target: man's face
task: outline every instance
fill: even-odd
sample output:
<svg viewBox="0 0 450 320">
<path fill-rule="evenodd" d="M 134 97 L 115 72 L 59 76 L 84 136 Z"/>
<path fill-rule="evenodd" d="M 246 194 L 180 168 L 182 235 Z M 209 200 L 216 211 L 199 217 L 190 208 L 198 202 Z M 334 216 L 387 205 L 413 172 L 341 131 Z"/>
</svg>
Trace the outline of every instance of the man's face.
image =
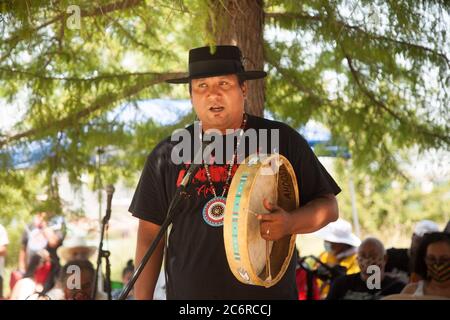
<svg viewBox="0 0 450 320">
<path fill-rule="evenodd" d="M 344 251 L 348 248 L 345 244 L 340 243 L 330 242 L 325 240 L 324 242 L 324 246 L 326 251 L 333 254 L 334 255 L 336 255 Z"/>
<path fill-rule="evenodd" d="M 35 227 L 39 228 L 43 228 L 44 227 L 46 222 L 47 214 L 46 212 L 40 212 L 35 215 L 34 222 Z"/>
<path fill-rule="evenodd" d="M 368 274 L 368 266 L 378 266 L 380 269 L 382 279 L 384 276 L 384 270 L 386 262 L 386 256 L 380 247 L 371 243 L 365 243 L 360 246 L 358 250 L 358 254 L 357 258 L 359 266 L 361 270 L 361 276 L 366 280 L 369 276 L 373 274 L 374 271 L 372 269 Z"/>
<path fill-rule="evenodd" d="M 192 91 L 191 98 L 194 109 L 198 117 L 202 122 L 204 130 L 212 129 L 217 129 L 223 132 L 227 129 L 236 129 L 240 127 L 244 110 L 244 103 L 246 91 L 246 87 L 245 83 L 240 87 L 237 76 L 233 75 L 227 75 L 212 77 L 191 80 Z"/>
<path fill-rule="evenodd" d="M 68 288 L 67 283 L 64 287 L 64 291 L 66 300 L 90 300 L 93 288 L 94 274 L 88 270 L 81 270 L 80 284 L 81 288 Z"/>
</svg>

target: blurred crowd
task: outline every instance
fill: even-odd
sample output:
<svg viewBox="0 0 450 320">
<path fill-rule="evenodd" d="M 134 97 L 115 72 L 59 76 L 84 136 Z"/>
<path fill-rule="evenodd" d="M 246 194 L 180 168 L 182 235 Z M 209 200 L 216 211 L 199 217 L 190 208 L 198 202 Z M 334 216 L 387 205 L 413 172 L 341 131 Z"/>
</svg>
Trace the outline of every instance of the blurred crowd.
<svg viewBox="0 0 450 320">
<path fill-rule="evenodd" d="M 106 300 L 108 297 L 105 286 L 105 277 L 101 270 L 95 287 L 96 269 L 91 261 L 95 258 L 97 247 L 89 244 L 86 235 L 88 231 L 92 229 L 92 225 L 85 219 L 81 218 L 72 226 L 74 230 L 70 236 L 66 237 L 66 224 L 64 218 L 60 216 L 49 216 L 45 211 L 35 214 L 31 223 L 26 226 L 21 238 L 21 245 L 18 262 L 18 268 L 12 271 L 7 284 L 5 277 L 5 257 L 7 253 L 7 247 L 9 243 L 7 233 L 4 227 L 0 225 L 0 299 L 23 300 Z M 122 272 L 122 279 L 116 285 L 114 289 L 110 286 L 113 299 L 118 297 L 122 286 L 126 284 L 134 271 L 133 261 L 129 260 Z M 5 286 L 9 286 L 10 296 L 5 296 Z M 127 299 L 133 299 L 132 291 Z"/>
<path fill-rule="evenodd" d="M 300 300 L 326 299 L 330 300 L 405 299 L 450 299 L 450 222 L 442 231 L 435 222 L 428 220 L 419 221 L 415 226 L 409 248 L 393 248 L 385 249 L 383 242 L 374 237 L 369 237 L 361 241 L 352 231 L 351 223 L 339 218 L 314 234 L 324 242 L 324 251 L 318 256 L 300 256 L 299 252 L 295 253 L 298 259 L 296 275 L 296 281 Z M 0 224 L 0 299 L 23 300 L 104 300 L 108 298 L 107 289 L 110 290 L 112 299 L 118 299 L 124 285 L 128 283 L 134 272 L 133 260 L 129 260 L 122 270 L 122 279 L 113 287 L 110 282 L 108 289 L 105 285 L 105 277 L 102 272 L 96 277 L 96 268 L 91 261 L 97 251 L 97 247 L 89 244 L 84 233 L 76 232 L 66 239 L 66 224 L 62 216 L 50 216 L 44 211 L 33 216 L 32 222 L 23 231 L 17 269 L 12 271 L 9 279 L 5 279 L 5 259 L 9 242 L 6 229 Z M 165 299 L 164 280 L 163 272 L 158 282 L 155 295 L 155 299 Z M 93 228 L 80 220 L 82 225 L 79 230 Z M 8 285 L 10 293 L 6 298 L 4 290 Z M 127 299 L 133 299 L 132 289 Z"/>
<path fill-rule="evenodd" d="M 415 226 L 411 239 L 410 248 L 390 248 L 386 250 L 383 242 L 374 237 L 368 237 L 362 241 L 354 234 L 350 223 L 341 218 L 314 233 L 324 241 L 324 251 L 319 257 L 311 256 L 299 257 L 297 266 L 296 277 L 300 300 L 351 300 L 400 299 L 404 300 L 433 299 L 450 299 L 450 221 L 442 231 L 435 222 L 428 220 L 419 221 Z"/>
</svg>

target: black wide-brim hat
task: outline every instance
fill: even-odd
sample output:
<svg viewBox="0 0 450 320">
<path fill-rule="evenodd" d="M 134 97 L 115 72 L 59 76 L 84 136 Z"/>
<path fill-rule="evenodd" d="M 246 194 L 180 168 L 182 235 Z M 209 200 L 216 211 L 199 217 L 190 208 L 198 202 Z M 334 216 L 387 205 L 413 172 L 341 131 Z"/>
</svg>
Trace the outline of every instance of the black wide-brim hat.
<svg viewBox="0 0 450 320">
<path fill-rule="evenodd" d="M 242 54 L 238 46 L 226 45 L 215 46 L 215 51 L 211 52 L 211 47 L 208 46 L 191 49 L 189 52 L 189 73 L 187 77 L 170 79 L 166 80 L 166 82 L 175 84 L 184 83 L 188 83 L 192 79 L 211 77 L 230 74 L 235 74 L 244 80 L 251 80 L 263 78 L 268 74 L 263 71 L 252 70 L 248 71 L 245 70 L 242 61 Z"/>
</svg>

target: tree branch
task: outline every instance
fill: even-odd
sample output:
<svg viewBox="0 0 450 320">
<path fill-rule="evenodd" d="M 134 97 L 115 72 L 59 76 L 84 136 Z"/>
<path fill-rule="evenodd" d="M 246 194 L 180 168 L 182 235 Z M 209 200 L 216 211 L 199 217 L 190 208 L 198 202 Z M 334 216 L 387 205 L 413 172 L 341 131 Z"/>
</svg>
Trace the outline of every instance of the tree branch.
<svg viewBox="0 0 450 320">
<path fill-rule="evenodd" d="M 408 42 L 402 40 L 394 39 L 384 36 L 372 33 L 365 30 L 358 26 L 349 25 L 343 21 L 339 20 L 335 20 L 335 22 L 339 28 L 343 28 L 357 31 L 357 32 L 365 35 L 373 39 L 386 41 L 396 43 L 396 44 L 424 51 L 429 52 L 440 57 L 450 66 L 450 60 L 445 54 L 424 46 Z M 265 17 L 275 19 L 275 20 L 284 18 L 295 19 L 299 19 L 308 20 L 316 22 L 325 22 L 329 19 L 327 16 L 319 15 L 309 15 L 305 13 L 276 12 L 272 13 L 265 13 Z"/>
<path fill-rule="evenodd" d="M 113 18 L 108 15 L 105 15 L 105 18 L 106 17 L 123 32 L 126 37 L 139 46 L 145 48 L 143 49 L 148 49 L 148 45 L 145 45 L 147 44 L 141 42 L 132 35 L 118 20 Z"/>
<path fill-rule="evenodd" d="M 383 102 L 376 98 L 374 94 L 367 88 L 361 80 L 359 76 L 360 74 L 354 65 L 351 57 L 346 53 L 343 48 L 345 58 L 350 69 L 352 75 L 357 85 L 364 94 L 376 105 L 387 112 L 389 114 L 400 122 L 404 124 L 408 124 L 408 122 L 402 117 L 396 113 L 388 107 Z M 450 143 L 449 137 L 430 132 L 418 126 L 418 131 L 425 135 L 431 136 L 439 139 L 448 144 Z"/>
<path fill-rule="evenodd" d="M 39 78 L 45 80 L 63 81 L 84 82 L 88 82 L 101 80 L 105 79 L 118 78 L 134 77 L 145 76 L 154 76 L 156 77 L 161 75 L 161 73 L 149 72 L 141 72 L 118 74 L 105 74 L 95 77 L 87 78 L 65 77 L 56 77 L 46 76 L 39 74 L 23 70 L 14 69 L 10 69 L 2 67 L 0 67 L 0 71 L 16 74 L 21 74 L 29 76 L 35 78 Z M 174 73 L 177 74 L 182 74 L 180 73 Z"/>
<path fill-rule="evenodd" d="M 85 10 L 81 10 L 81 17 L 89 17 L 101 15 L 111 12 L 119 10 L 123 10 L 128 9 L 132 7 L 138 6 L 139 4 L 143 3 L 143 0 L 125 0 L 121 1 L 118 1 L 110 4 L 95 8 L 95 9 L 91 11 Z"/>
<path fill-rule="evenodd" d="M 173 78 L 181 77 L 185 76 L 185 73 L 163 73 L 165 74 L 160 74 L 146 81 L 143 81 L 135 85 L 125 89 L 118 94 L 107 93 L 96 99 L 91 105 L 86 108 L 59 120 L 49 123 L 42 124 L 41 126 L 4 138 L 0 140 L 0 148 L 12 142 L 31 137 L 35 135 L 44 133 L 50 130 L 62 130 L 73 125 L 75 122 L 78 126 L 80 120 L 89 116 L 95 112 L 101 110 L 110 105 L 120 100 L 133 96 L 150 86 L 161 83 L 168 79 Z"/>
<path fill-rule="evenodd" d="M 293 19 L 297 19 L 310 20 L 321 22 L 325 19 L 325 17 L 317 15 L 312 16 L 305 13 L 281 12 L 265 12 L 265 17 L 267 18 L 271 18 L 277 20 L 285 18 Z"/>
<path fill-rule="evenodd" d="M 369 90 L 367 88 L 362 82 L 359 76 L 359 73 L 354 66 L 352 58 L 345 52 L 344 53 L 345 57 L 348 65 L 350 69 L 352 75 L 357 85 L 360 89 L 366 96 L 370 98 L 371 101 L 381 108 L 387 112 L 396 119 L 401 122 L 405 122 L 402 118 L 389 108 L 383 103 L 377 99 L 373 93 Z"/>
<path fill-rule="evenodd" d="M 312 89 L 307 87 L 303 85 L 297 81 L 293 81 L 292 77 L 288 75 L 286 69 L 281 66 L 278 62 L 273 59 L 270 59 L 270 55 L 269 54 L 265 54 L 266 62 L 273 66 L 284 78 L 288 82 L 299 90 L 312 97 L 313 97 L 322 104 L 326 103 L 325 102 L 324 98 L 322 98 L 316 94 L 314 92 Z M 327 98 L 328 102 L 330 101 Z"/>
<path fill-rule="evenodd" d="M 85 10 L 80 10 L 80 15 L 83 19 L 83 17 L 91 17 L 96 16 L 118 10 L 122 10 L 134 7 L 140 4 L 144 0 L 123 0 L 106 5 L 95 8 L 91 11 Z M 68 14 L 64 11 L 49 20 L 38 26 L 29 30 L 28 34 L 31 36 L 31 34 L 41 29 L 58 21 L 63 19 Z M 4 44 L 5 43 L 17 40 L 19 38 L 19 34 L 8 39 L 3 40 Z"/>
</svg>

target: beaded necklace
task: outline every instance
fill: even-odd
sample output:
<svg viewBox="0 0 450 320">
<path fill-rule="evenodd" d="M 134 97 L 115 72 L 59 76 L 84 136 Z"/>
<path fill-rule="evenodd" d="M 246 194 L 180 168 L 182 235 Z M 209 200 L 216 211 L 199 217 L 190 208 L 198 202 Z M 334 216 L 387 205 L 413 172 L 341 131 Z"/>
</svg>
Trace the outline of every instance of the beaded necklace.
<svg viewBox="0 0 450 320">
<path fill-rule="evenodd" d="M 235 148 L 233 154 L 232 158 L 228 164 L 227 177 L 221 196 L 217 196 L 216 190 L 212 182 L 208 164 L 204 163 L 204 166 L 209 184 L 213 193 L 214 197 L 205 204 L 202 211 L 203 218 L 206 223 L 212 226 L 218 227 L 223 225 L 223 220 L 225 211 L 226 199 L 225 194 L 228 189 L 230 183 L 232 170 L 237 154 L 238 149 L 243 135 L 247 120 L 247 116 L 244 112 L 242 123 L 240 129 L 239 137 Z M 202 131 L 200 127 L 200 138 L 202 142 Z"/>
</svg>

